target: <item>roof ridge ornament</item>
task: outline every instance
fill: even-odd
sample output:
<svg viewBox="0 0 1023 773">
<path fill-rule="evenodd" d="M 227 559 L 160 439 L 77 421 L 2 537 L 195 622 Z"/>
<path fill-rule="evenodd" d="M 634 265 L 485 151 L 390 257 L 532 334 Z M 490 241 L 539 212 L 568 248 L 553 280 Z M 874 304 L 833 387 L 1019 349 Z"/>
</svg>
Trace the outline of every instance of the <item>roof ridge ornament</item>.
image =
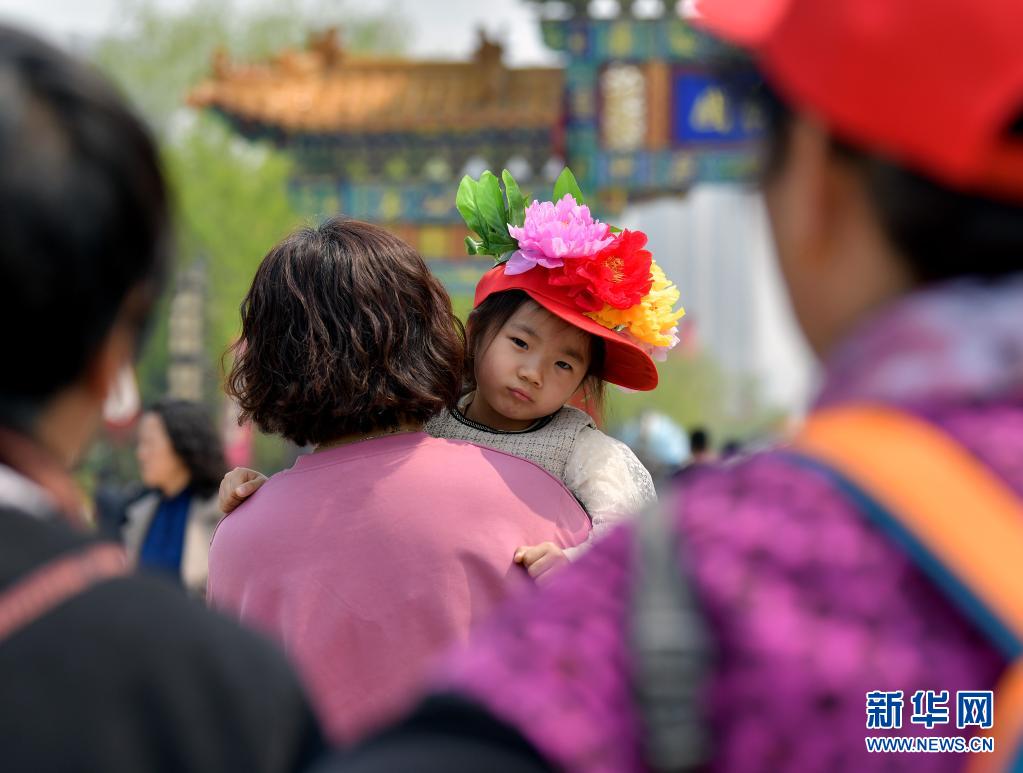
<svg viewBox="0 0 1023 773">
<path fill-rule="evenodd" d="M 319 32 L 311 31 L 308 37 L 307 48 L 310 52 L 318 55 L 324 70 L 331 69 L 339 65 L 344 57 L 344 49 L 341 39 L 341 28 L 336 25 L 331 25 Z"/>
</svg>

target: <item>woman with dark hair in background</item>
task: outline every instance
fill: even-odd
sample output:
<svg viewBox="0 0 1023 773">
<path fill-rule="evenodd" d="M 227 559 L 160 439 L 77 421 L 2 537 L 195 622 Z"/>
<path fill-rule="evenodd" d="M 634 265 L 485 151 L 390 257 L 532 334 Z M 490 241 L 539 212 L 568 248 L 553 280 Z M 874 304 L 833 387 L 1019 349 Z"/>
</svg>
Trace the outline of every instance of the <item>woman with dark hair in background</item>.
<svg viewBox="0 0 1023 773">
<path fill-rule="evenodd" d="M 153 405 L 139 420 L 137 458 L 143 483 L 155 491 L 128 506 L 122 534 L 127 551 L 140 567 L 172 575 L 191 593 L 204 597 L 208 568 L 209 546 L 218 523 L 223 516 L 218 507 L 216 497 L 226 466 L 221 440 L 206 409 L 198 404 L 181 400 L 165 399 Z"/>
</svg>

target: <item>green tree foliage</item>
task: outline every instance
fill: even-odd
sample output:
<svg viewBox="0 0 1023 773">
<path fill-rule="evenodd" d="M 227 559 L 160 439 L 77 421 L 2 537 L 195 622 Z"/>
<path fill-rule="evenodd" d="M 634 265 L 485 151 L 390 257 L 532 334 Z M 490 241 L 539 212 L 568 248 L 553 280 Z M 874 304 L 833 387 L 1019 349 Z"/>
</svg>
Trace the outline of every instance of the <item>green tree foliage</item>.
<svg viewBox="0 0 1023 773">
<path fill-rule="evenodd" d="M 166 166 L 175 193 L 179 269 L 201 259 L 207 273 L 206 337 L 210 362 L 216 361 L 238 333 L 238 307 L 260 260 L 272 245 L 301 222 L 301 217 L 288 196 L 291 158 L 268 145 L 247 143 L 216 118 L 184 109 L 188 89 L 209 74 L 213 52 L 224 47 L 233 59 L 258 60 L 287 48 L 303 46 L 310 33 L 332 25 L 339 26 L 347 50 L 400 51 L 404 30 L 395 17 L 355 13 L 342 2 L 286 0 L 244 10 L 228 0 L 198 0 L 179 13 L 162 9 L 151 0 L 126 0 L 119 25 L 94 47 L 95 61 L 119 82 L 162 139 Z M 156 374 L 166 366 L 165 324 L 159 320 L 149 350 L 160 362 L 144 362 L 147 388 L 162 389 Z"/>
<path fill-rule="evenodd" d="M 268 249 L 302 221 L 286 194 L 291 165 L 287 156 L 266 146 L 255 146 L 239 140 L 219 119 L 204 115 L 183 138 L 168 148 L 166 155 L 167 170 L 177 193 L 180 265 L 202 260 L 207 281 L 206 340 L 210 356 L 216 359 L 239 333 L 239 305 L 250 284 L 256 268 Z"/>
</svg>

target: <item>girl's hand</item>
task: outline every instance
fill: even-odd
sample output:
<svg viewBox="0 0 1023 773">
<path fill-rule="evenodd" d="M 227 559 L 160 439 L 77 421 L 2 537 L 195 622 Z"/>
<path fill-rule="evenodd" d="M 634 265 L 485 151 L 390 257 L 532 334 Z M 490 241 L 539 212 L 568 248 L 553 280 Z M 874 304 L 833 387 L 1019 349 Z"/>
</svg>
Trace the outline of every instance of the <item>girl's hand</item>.
<svg viewBox="0 0 1023 773">
<path fill-rule="evenodd" d="M 524 546 L 517 549 L 514 555 L 514 561 L 523 565 L 527 570 L 530 576 L 540 584 L 547 582 L 555 572 L 565 566 L 569 561 L 560 547 L 551 542 L 544 542 L 534 546 Z"/>
<path fill-rule="evenodd" d="M 220 485 L 218 500 L 218 508 L 226 514 L 231 512 L 269 479 L 265 476 L 254 470 L 239 467 L 231 470 L 224 477 Z"/>
</svg>

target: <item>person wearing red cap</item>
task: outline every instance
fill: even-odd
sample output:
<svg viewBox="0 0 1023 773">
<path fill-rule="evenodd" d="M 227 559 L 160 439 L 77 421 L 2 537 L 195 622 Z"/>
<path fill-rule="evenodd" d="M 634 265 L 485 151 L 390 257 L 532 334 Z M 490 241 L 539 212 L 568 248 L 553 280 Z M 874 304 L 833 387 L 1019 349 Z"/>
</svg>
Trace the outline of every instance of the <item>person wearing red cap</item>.
<svg viewBox="0 0 1023 773">
<path fill-rule="evenodd" d="M 765 83 L 760 95 L 767 126 L 763 188 L 780 266 L 800 326 L 823 364 L 822 387 L 796 443 L 685 477 L 650 515 L 615 531 L 533 597 L 514 599 L 440 669 L 430 695 L 406 721 L 334 762 L 330 770 L 361 773 L 389 770 L 629 771 L 690 769 L 796 771 L 959 770 L 968 762 L 989 769 L 1018 770 L 1023 617 L 1023 234 L 1023 6 L 1014 0 L 702 0 L 696 22 L 721 38 L 747 48 Z"/>
<path fill-rule="evenodd" d="M 633 390 L 651 390 L 658 384 L 654 357 L 662 355 L 677 343 L 676 324 L 684 312 L 673 308 L 680 295 L 644 248 L 648 238 L 641 232 L 613 232 L 609 225 L 593 218 L 573 182 L 574 193 L 566 193 L 557 201 L 536 201 L 521 210 L 519 226 L 505 222 L 514 215 L 503 212 L 496 226 L 515 248 L 481 278 L 467 326 L 466 391 L 455 407 L 445 408 L 427 423 L 426 431 L 434 437 L 471 442 L 530 460 L 565 484 L 589 514 L 593 526 L 585 543 L 565 548 L 550 542 L 520 546 L 514 555 L 534 579 L 546 581 L 552 572 L 578 557 L 622 520 L 657 501 L 650 474 L 627 445 L 600 432 L 589 413 L 566 404 L 578 394 L 593 413 L 601 413 L 605 381 Z M 221 505 L 226 511 L 259 488 L 267 478 L 240 467 L 225 477 Z M 483 230 L 475 210 L 466 219 L 471 228 Z M 507 171 L 504 176 L 513 199 L 518 188 Z M 481 179 L 496 179 L 488 171 Z"/>
</svg>

